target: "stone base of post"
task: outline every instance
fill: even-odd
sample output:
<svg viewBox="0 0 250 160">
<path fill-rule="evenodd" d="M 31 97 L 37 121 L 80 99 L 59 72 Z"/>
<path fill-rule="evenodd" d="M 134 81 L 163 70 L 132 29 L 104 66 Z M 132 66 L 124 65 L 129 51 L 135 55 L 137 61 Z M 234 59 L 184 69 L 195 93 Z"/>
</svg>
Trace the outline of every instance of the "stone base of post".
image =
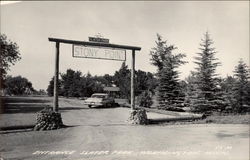
<svg viewBox="0 0 250 160">
<path fill-rule="evenodd" d="M 45 109 L 37 113 L 37 120 L 36 124 L 34 128 L 34 130 L 38 131 L 39 130 L 51 130 L 58 129 L 64 127 L 61 116 L 61 114 L 57 112 L 52 111 L 52 109 L 45 108 Z"/>
<path fill-rule="evenodd" d="M 137 108 L 131 111 L 130 112 L 129 123 L 134 124 L 145 125 L 149 123 L 149 119 L 148 121 L 146 111 L 145 109 Z"/>
</svg>

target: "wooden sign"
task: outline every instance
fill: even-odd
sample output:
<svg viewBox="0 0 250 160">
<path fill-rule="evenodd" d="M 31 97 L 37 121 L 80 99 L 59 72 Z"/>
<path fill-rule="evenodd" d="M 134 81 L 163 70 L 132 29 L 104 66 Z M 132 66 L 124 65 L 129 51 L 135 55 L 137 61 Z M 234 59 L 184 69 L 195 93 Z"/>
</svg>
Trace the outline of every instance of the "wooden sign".
<svg viewBox="0 0 250 160">
<path fill-rule="evenodd" d="M 93 42 L 104 43 L 109 43 L 109 39 L 96 37 L 89 37 L 89 41 Z"/>
<path fill-rule="evenodd" d="M 126 59 L 126 50 L 131 50 L 132 52 L 131 74 L 131 106 L 132 112 L 135 108 L 135 96 L 134 92 L 135 70 L 135 51 L 137 50 L 141 50 L 141 47 L 122 45 L 113 44 L 107 43 L 94 42 L 88 41 L 89 42 L 83 41 L 69 40 L 65 39 L 53 38 L 48 38 L 50 42 L 55 42 L 56 44 L 55 64 L 54 85 L 54 93 L 53 110 L 57 112 L 58 112 L 59 107 L 58 106 L 58 87 L 59 65 L 59 49 L 60 43 L 72 44 L 73 46 L 73 57 L 89 58 L 106 59 L 125 61 Z"/>
<path fill-rule="evenodd" d="M 77 45 L 73 44 L 73 57 L 84 58 L 104 59 L 110 60 L 125 61 L 126 59 L 126 50 L 124 49 L 115 48 L 97 47 L 81 45 Z"/>
</svg>

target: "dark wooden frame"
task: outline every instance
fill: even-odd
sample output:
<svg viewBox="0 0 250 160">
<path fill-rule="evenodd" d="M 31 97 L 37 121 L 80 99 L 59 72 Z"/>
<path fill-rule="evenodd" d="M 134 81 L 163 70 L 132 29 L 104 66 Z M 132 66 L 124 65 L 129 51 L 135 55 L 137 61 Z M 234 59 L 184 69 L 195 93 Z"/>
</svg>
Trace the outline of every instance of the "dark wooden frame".
<svg viewBox="0 0 250 160">
<path fill-rule="evenodd" d="M 122 45 L 106 43 L 92 42 L 84 41 L 70 40 L 55 38 L 49 38 L 47 39 L 51 42 L 55 42 L 56 43 L 55 58 L 55 63 L 54 82 L 54 93 L 53 110 L 57 113 L 59 109 L 58 104 L 58 84 L 59 66 L 59 59 L 60 43 L 73 44 L 79 45 L 83 45 L 97 47 L 118 48 L 116 49 L 119 49 L 132 50 L 132 54 L 131 71 L 131 110 L 134 110 L 135 108 L 135 103 L 134 86 L 135 68 L 135 52 L 136 50 L 139 51 L 141 50 L 141 47 L 134 46 Z"/>
</svg>

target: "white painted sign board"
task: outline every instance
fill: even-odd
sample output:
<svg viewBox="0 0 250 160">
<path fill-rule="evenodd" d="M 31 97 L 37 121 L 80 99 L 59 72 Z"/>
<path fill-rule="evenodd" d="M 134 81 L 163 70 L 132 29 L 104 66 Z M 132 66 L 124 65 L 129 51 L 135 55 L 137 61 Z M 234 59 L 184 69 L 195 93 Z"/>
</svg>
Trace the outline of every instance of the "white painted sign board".
<svg viewBox="0 0 250 160">
<path fill-rule="evenodd" d="M 103 59 L 112 60 L 125 61 L 126 59 L 126 50 L 124 49 L 113 48 L 97 47 L 89 46 L 79 45 L 75 45 L 74 43 L 73 48 L 73 57 L 86 58 Z"/>
</svg>

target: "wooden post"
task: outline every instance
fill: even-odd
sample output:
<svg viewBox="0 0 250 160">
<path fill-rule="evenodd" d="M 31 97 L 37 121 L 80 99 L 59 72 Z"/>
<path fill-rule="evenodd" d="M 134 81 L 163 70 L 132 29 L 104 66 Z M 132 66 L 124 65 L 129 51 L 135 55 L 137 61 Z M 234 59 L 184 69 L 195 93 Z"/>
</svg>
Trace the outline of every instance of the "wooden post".
<svg viewBox="0 0 250 160">
<path fill-rule="evenodd" d="M 58 42 L 56 42 L 56 46 L 55 61 L 55 66 L 54 81 L 54 97 L 53 106 L 53 110 L 56 112 L 58 112 L 58 82 L 59 66 L 59 51 L 60 43 Z"/>
<path fill-rule="evenodd" d="M 134 87 L 134 80 L 135 74 L 134 76 L 135 72 L 135 50 L 132 50 L 132 56 L 131 71 L 131 110 L 133 111 L 135 108 L 135 102 Z"/>
<path fill-rule="evenodd" d="M 59 44 L 62 43 L 77 45 L 83 45 L 101 47 L 115 48 L 119 49 L 132 50 L 132 56 L 131 81 L 131 109 L 134 110 L 135 108 L 135 101 L 134 88 L 135 70 L 135 50 L 141 51 L 141 47 L 131 46 L 122 45 L 106 43 L 89 42 L 83 41 L 70 40 L 55 38 L 49 38 L 47 39 L 51 42 L 56 42 L 56 49 L 55 66 L 54 85 L 54 105 L 53 107 L 54 111 L 58 111 L 58 81 L 59 63 Z"/>
</svg>

